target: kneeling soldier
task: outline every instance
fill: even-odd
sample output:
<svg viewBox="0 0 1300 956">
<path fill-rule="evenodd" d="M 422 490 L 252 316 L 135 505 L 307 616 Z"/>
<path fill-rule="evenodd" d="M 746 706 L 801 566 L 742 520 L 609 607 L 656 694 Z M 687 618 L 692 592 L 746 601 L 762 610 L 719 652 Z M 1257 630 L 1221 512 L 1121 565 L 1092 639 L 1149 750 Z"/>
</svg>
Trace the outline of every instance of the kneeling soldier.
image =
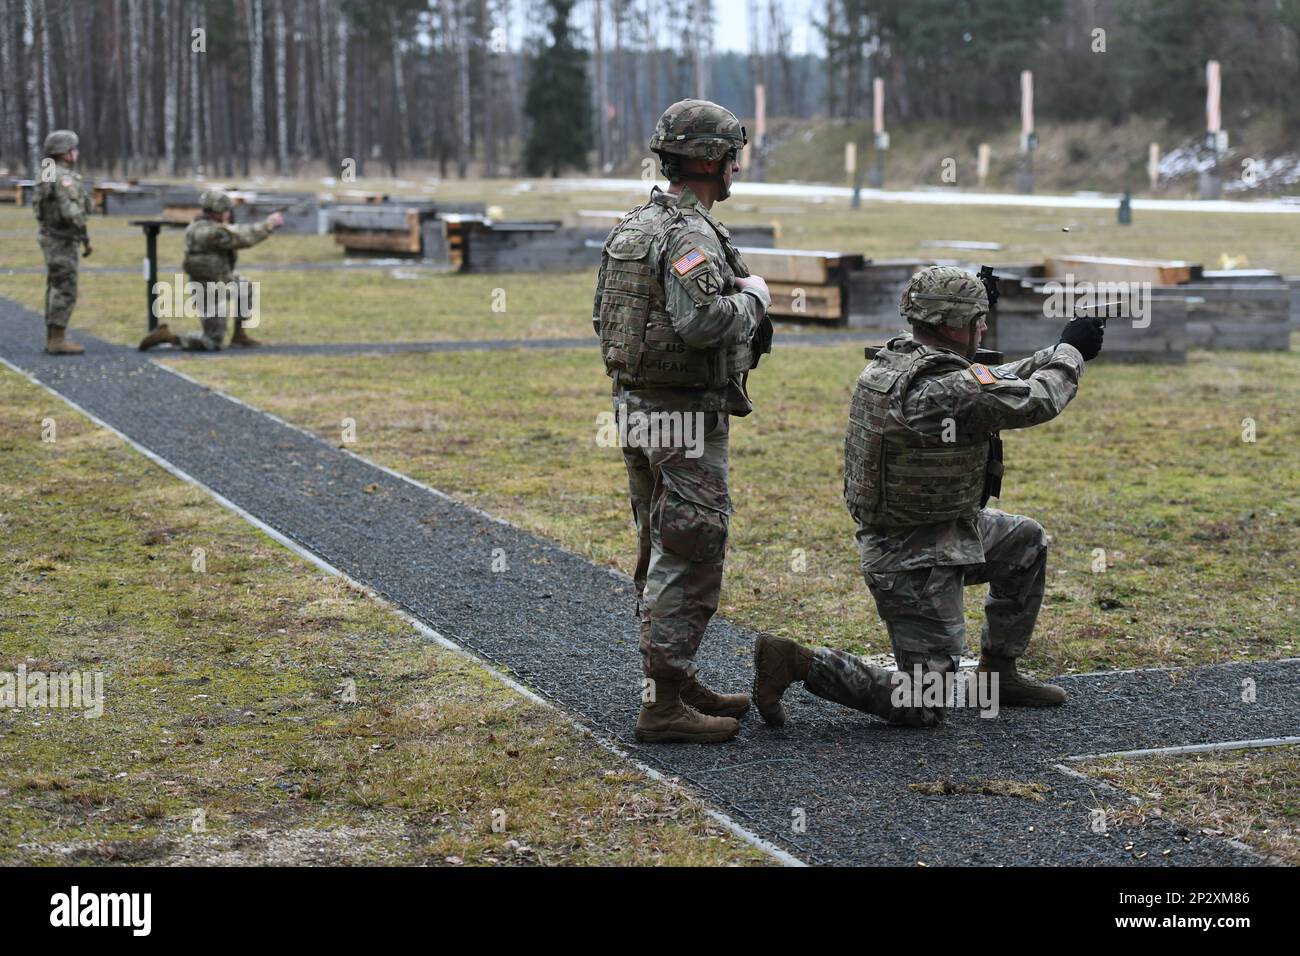
<svg viewBox="0 0 1300 956">
<path fill-rule="evenodd" d="M 244 332 L 243 316 L 237 313 L 245 296 L 230 293 L 244 281 L 233 272 L 237 261 L 237 250 L 253 246 L 265 240 L 284 223 L 282 214 L 276 211 L 261 223 L 232 225 L 233 203 L 229 195 L 217 189 L 207 189 L 200 197 L 202 212 L 186 229 L 183 268 L 191 281 L 202 284 L 205 291 L 214 290 L 215 296 L 204 295 L 201 309 L 202 333 L 187 332 L 176 336 L 165 322 L 143 338 L 139 345 L 141 351 L 162 344 L 172 344 L 187 350 L 219 351 L 223 347 L 228 312 L 233 308 L 236 314 L 231 346 L 253 347 L 259 344 Z"/>
<path fill-rule="evenodd" d="M 853 395 L 845 446 L 844 495 L 857 527 L 863 573 L 888 632 L 899 671 L 932 682 L 955 674 L 965 645 L 963 586 L 988 583 L 979 671 L 998 674 L 998 705 L 1047 706 L 1064 703 L 1065 690 L 1018 673 L 1016 662 L 1028 645 L 1044 595 L 1047 537 L 1034 519 L 984 507 L 1002 472 L 999 430 L 1033 426 L 1054 419 L 1075 396 L 1083 368 L 1100 350 L 1105 326 L 1096 318 L 1068 322 L 1058 343 L 1018 362 L 991 368 L 972 362 L 986 328 L 989 294 L 976 276 L 954 267 L 932 267 L 913 276 L 899 305 L 913 332 L 893 338 L 861 372 Z M 787 639 L 763 637 L 756 644 L 754 698 L 767 724 L 785 723 L 781 694 L 796 680 L 817 696 L 909 726 L 932 726 L 942 721 L 942 707 L 896 705 L 891 674 L 841 650 L 805 648 Z"/>
</svg>

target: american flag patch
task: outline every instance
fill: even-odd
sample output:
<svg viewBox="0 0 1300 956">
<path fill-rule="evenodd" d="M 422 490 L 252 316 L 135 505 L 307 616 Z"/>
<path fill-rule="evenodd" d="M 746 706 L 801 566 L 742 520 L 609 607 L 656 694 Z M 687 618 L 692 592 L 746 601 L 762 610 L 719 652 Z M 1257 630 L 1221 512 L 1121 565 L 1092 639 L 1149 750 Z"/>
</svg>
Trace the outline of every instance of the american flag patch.
<svg viewBox="0 0 1300 956">
<path fill-rule="evenodd" d="M 978 381 L 984 384 L 995 384 L 997 379 L 993 373 L 985 366 L 981 364 L 972 364 L 968 369 Z"/>
<path fill-rule="evenodd" d="M 681 257 L 673 263 L 673 268 L 679 276 L 684 276 L 698 266 L 707 262 L 707 257 L 697 248 L 692 248 L 689 252 Z"/>
</svg>

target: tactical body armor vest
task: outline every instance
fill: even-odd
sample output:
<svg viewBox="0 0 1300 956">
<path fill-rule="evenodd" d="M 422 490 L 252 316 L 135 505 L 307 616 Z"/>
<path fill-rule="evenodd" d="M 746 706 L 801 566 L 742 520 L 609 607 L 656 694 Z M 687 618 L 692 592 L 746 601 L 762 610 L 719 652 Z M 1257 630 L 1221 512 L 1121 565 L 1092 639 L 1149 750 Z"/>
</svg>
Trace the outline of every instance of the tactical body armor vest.
<svg viewBox="0 0 1300 956">
<path fill-rule="evenodd" d="M 80 207 L 83 201 L 82 179 L 71 167 L 58 165 L 55 180 L 38 179 L 33 191 L 32 204 L 33 210 L 42 232 L 55 239 L 74 240 L 81 238 L 83 228 L 65 220 L 60 206 L 58 192 L 61 181 L 65 178 L 72 182 L 76 201 Z"/>
<path fill-rule="evenodd" d="M 909 425 L 902 404 L 914 379 L 968 368 L 971 362 L 954 353 L 925 350 L 903 353 L 884 348 L 860 375 L 852 399 L 845 447 L 844 494 L 847 507 L 860 525 L 881 528 L 898 528 L 945 522 L 976 514 L 985 502 L 986 472 L 1000 469 L 1000 462 L 990 463 L 990 434 L 956 434 L 953 441 L 922 433 Z"/>
<path fill-rule="evenodd" d="M 680 338 L 667 311 L 662 257 L 677 231 L 689 228 L 685 212 L 673 204 L 651 201 L 633 209 L 609 235 L 603 248 L 601 272 L 594 305 L 606 373 L 625 388 L 669 387 L 717 390 L 752 367 L 749 341 L 738 341 L 704 349 L 693 348 Z M 736 277 L 749 274 L 726 229 L 709 217 L 701 216 L 717 234 L 727 260 L 722 265 L 722 294 L 734 291 Z M 665 243 L 655 243 L 659 236 L 665 236 Z"/>
<path fill-rule="evenodd" d="M 187 227 L 184 238 L 185 253 L 182 267 L 191 280 L 198 282 L 226 281 L 233 271 L 237 261 L 236 251 L 213 246 L 213 234 L 222 228 L 220 223 L 205 217 L 199 217 Z"/>
</svg>

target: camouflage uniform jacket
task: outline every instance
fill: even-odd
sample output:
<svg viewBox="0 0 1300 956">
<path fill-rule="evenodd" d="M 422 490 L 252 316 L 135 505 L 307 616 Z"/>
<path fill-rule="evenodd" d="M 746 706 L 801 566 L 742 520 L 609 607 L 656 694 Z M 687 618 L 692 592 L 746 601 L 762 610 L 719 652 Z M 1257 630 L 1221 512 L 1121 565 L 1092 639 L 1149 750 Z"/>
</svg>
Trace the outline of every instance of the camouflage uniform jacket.
<svg viewBox="0 0 1300 956">
<path fill-rule="evenodd" d="M 771 302 L 759 289 L 736 290 L 735 277 L 749 274 L 725 227 L 709 213 L 689 186 L 676 195 L 653 188 L 649 202 L 631 211 L 627 218 L 661 219 L 664 225 L 655 237 L 653 252 L 660 266 L 666 307 L 678 336 L 692 348 L 712 348 L 735 342 L 749 342 Z M 633 410 L 725 411 L 743 416 L 753 410 L 738 375 L 725 387 L 714 389 L 649 388 L 628 389 L 615 385 L 615 400 Z M 664 217 L 665 207 L 680 212 L 686 227 L 668 228 L 676 217 Z M 674 264 L 689 265 L 694 250 L 704 253 L 705 260 L 683 272 Z M 598 308 L 603 284 L 598 277 L 596 300 Z"/>
<path fill-rule="evenodd" d="M 38 179 L 33 196 L 33 211 L 41 226 L 41 234 L 54 239 L 79 241 L 86 236 L 86 220 L 92 208 L 80 174 L 69 165 L 58 163 L 55 168 L 53 178 L 47 181 L 43 176 Z"/>
<path fill-rule="evenodd" d="M 1025 359 L 990 369 L 977 365 L 930 376 L 917 376 L 902 401 L 908 427 L 931 436 L 942 436 L 947 419 L 962 433 L 988 433 L 1037 425 L 1055 418 L 1075 396 L 1084 365 L 1081 354 L 1071 345 L 1060 344 L 1042 349 Z M 887 530 L 860 526 L 857 533 L 864 573 L 884 573 L 940 566 L 982 565 L 984 556 L 976 514 L 951 521 Z M 898 353 L 941 350 L 918 344 L 907 334 L 890 339 L 885 348 Z"/>
<path fill-rule="evenodd" d="M 234 225 L 222 223 L 206 216 L 200 216 L 188 226 L 185 235 L 185 251 L 183 268 L 192 280 L 200 282 L 231 281 L 237 260 L 237 250 L 253 246 L 268 238 L 273 230 L 264 223 Z"/>
</svg>

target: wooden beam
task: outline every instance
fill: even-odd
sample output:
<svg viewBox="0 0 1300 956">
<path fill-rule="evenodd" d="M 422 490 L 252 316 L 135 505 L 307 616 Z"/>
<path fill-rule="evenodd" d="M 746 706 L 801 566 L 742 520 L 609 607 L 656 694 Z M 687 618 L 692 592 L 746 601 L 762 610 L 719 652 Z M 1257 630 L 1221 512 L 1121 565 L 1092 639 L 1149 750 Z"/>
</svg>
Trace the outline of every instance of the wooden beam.
<svg viewBox="0 0 1300 956">
<path fill-rule="evenodd" d="M 1179 260 L 1138 259 L 1074 255 L 1048 258 L 1044 264 L 1047 278 L 1062 279 L 1072 275 L 1075 282 L 1148 282 L 1154 285 L 1175 285 L 1190 281 L 1200 268 L 1192 263 Z"/>
<path fill-rule="evenodd" d="M 840 321 L 844 319 L 843 300 L 840 287 L 833 285 L 819 285 L 779 282 L 768 282 L 771 298 L 769 315 L 801 319 L 819 319 Z"/>
</svg>

